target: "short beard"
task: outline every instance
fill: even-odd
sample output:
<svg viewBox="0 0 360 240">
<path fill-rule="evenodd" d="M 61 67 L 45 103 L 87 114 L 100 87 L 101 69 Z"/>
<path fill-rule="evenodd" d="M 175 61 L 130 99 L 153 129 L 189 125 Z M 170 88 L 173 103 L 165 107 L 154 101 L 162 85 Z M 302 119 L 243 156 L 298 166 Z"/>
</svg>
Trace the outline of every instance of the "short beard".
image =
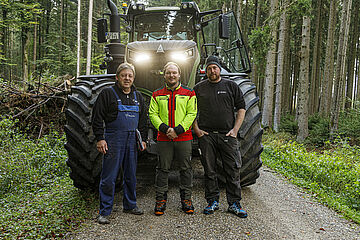
<svg viewBox="0 0 360 240">
<path fill-rule="evenodd" d="M 209 81 L 213 82 L 217 82 L 220 78 L 220 76 L 216 75 L 211 75 L 208 77 Z"/>
</svg>

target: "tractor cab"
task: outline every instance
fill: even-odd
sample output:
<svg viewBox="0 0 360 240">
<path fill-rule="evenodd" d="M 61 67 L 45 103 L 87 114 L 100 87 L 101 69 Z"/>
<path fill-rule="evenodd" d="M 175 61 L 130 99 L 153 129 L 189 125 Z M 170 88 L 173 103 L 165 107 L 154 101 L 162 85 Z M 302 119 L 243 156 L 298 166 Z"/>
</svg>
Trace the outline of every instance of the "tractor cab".
<svg viewBox="0 0 360 240">
<path fill-rule="evenodd" d="M 129 35 L 129 42 L 138 41 L 147 41 L 170 40 L 195 40 L 196 34 L 194 27 L 194 17 L 192 14 L 180 12 L 178 8 L 165 8 L 161 9 L 157 8 L 147 8 L 143 14 L 139 14 L 132 16 L 130 24 L 132 30 Z"/>
<path fill-rule="evenodd" d="M 116 56 L 120 56 L 122 61 L 126 60 L 134 65 L 138 71 L 136 78 L 136 82 L 138 87 L 152 91 L 158 88 L 163 84 L 162 71 L 162 67 L 169 61 L 176 62 L 182 69 L 181 80 L 182 84 L 192 87 L 199 81 L 202 75 L 199 66 L 203 65 L 207 56 L 212 55 L 216 55 L 221 59 L 223 68 L 225 72 L 248 73 L 251 71 L 248 57 L 239 27 L 233 12 L 221 14 L 221 10 L 216 10 L 201 12 L 195 2 L 189 1 L 183 1 L 180 6 L 176 7 L 171 6 L 159 7 L 149 6 L 142 3 L 132 3 L 127 7 L 123 8 L 125 14 L 118 14 L 112 10 L 112 15 L 116 14 L 122 19 L 121 23 L 128 34 L 128 39 L 126 47 L 113 47 L 122 43 L 113 41 L 105 47 L 105 51 L 110 48 L 124 51 L 122 53 L 110 51 L 108 55 L 113 55 L 116 57 L 110 57 L 113 61 L 107 61 L 107 67 L 108 73 L 114 73 L 117 65 Z M 114 24 L 110 15 L 110 30 L 117 26 L 118 22 Z M 120 36 L 120 33 L 116 34 L 109 32 L 99 35 L 116 36 Z M 105 61 L 110 58 L 109 57 L 105 57 Z M 117 31 L 121 31 L 119 26 Z"/>
</svg>

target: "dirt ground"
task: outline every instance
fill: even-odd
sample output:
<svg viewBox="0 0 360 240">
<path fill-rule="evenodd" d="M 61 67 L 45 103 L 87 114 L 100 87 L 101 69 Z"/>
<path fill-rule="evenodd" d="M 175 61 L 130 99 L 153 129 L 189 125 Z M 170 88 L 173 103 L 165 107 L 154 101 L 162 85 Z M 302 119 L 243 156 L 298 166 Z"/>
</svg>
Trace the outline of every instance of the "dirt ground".
<svg viewBox="0 0 360 240">
<path fill-rule="evenodd" d="M 351 240 L 360 239 L 360 226 L 344 219 L 338 214 L 317 202 L 301 189 L 293 185 L 270 169 L 263 167 L 257 183 L 242 190 L 242 207 L 248 211 L 248 218 L 242 219 L 227 212 L 227 206 L 225 194 L 225 189 L 222 189 L 220 201 L 220 209 L 212 215 L 205 215 L 201 212 L 206 205 L 204 197 L 203 181 L 201 168 L 195 168 L 193 194 L 193 200 L 196 212 L 192 215 L 186 215 L 181 210 L 177 176 L 175 171 L 170 177 L 168 206 L 164 216 L 157 216 L 153 215 L 154 201 L 154 188 L 152 184 L 138 184 L 138 206 L 145 211 L 144 215 L 136 216 L 122 213 L 121 197 L 118 193 L 116 200 L 116 207 L 117 211 L 112 213 L 110 217 L 111 223 L 107 225 L 100 225 L 95 221 L 98 210 L 94 208 L 93 219 L 84 224 L 79 231 L 67 235 L 65 239 L 204 239 L 320 239 L 342 239 Z"/>
</svg>

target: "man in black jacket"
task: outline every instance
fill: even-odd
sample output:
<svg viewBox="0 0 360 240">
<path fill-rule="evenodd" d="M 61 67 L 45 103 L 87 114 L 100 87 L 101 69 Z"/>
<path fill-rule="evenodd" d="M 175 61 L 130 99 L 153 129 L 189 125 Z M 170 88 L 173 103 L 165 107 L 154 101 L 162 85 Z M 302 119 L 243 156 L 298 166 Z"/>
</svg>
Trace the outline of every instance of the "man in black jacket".
<svg viewBox="0 0 360 240">
<path fill-rule="evenodd" d="M 134 66 L 128 63 L 123 63 L 118 68 L 116 74 L 116 83 L 113 87 L 104 89 L 99 95 L 96 101 L 93 111 L 92 128 L 97 141 L 97 150 L 104 154 L 101 177 L 99 188 L 100 200 L 100 209 L 97 223 L 104 224 L 110 223 L 107 217 L 111 213 L 113 205 L 115 188 L 115 182 L 120 168 L 123 168 L 123 212 L 140 215 L 144 212 L 136 206 L 136 168 L 137 162 L 136 129 L 140 130 L 143 139 L 146 139 L 146 124 L 147 118 L 144 101 L 141 93 L 137 91 L 133 85 L 135 74 Z M 142 142 L 142 151 L 146 148 L 145 142 Z"/>
<path fill-rule="evenodd" d="M 198 118 L 193 125 L 195 134 L 199 137 L 199 145 L 201 152 L 201 161 L 204 168 L 205 184 L 205 197 L 209 205 L 204 208 L 204 214 L 210 214 L 219 209 L 219 196 L 220 194 L 217 180 L 216 161 L 218 155 L 221 159 L 226 179 L 226 193 L 229 206 L 228 211 L 242 218 L 248 217 L 246 211 L 242 209 L 240 204 L 241 196 L 240 175 L 241 157 L 238 147 L 237 135 L 245 116 L 245 103 L 242 93 L 236 83 L 227 79 L 224 79 L 220 77 L 221 67 L 219 60 L 216 56 L 209 56 L 206 61 L 206 72 L 208 79 L 200 82 L 194 87 L 198 102 Z M 234 115 L 234 109 L 237 114 L 235 119 Z"/>
</svg>

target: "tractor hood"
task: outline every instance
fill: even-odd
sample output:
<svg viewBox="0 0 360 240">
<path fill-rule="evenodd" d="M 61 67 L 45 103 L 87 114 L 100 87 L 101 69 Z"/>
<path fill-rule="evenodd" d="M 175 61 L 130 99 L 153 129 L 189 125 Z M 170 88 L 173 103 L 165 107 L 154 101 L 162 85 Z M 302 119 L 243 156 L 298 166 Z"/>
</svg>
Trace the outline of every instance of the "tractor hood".
<svg viewBox="0 0 360 240">
<path fill-rule="evenodd" d="M 157 41 L 136 41 L 128 44 L 127 46 L 129 50 L 136 51 L 154 51 L 157 53 L 163 53 L 169 51 L 173 51 L 186 50 L 188 49 L 196 46 L 195 42 L 191 40 L 161 40 Z"/>
<path fill-rule="evenodd" d="M 165 64 L 170 61 L 178 64 L 181 70 L 181 74 L 180 81 L 185 85 L 192 87 L 195 82 L 196 71 L 200 60 L 200 58 L 196 43 L 191 40 L 160 40 L 156 41 L 139 41 L 128 43 L 126 53 L 126 61 L 133 64 L 136 69 L 136 83 L 137 87 L 145 88 L 152 91 L 162 86 L 164 80 L 162 71 Z"/>
</svg>

